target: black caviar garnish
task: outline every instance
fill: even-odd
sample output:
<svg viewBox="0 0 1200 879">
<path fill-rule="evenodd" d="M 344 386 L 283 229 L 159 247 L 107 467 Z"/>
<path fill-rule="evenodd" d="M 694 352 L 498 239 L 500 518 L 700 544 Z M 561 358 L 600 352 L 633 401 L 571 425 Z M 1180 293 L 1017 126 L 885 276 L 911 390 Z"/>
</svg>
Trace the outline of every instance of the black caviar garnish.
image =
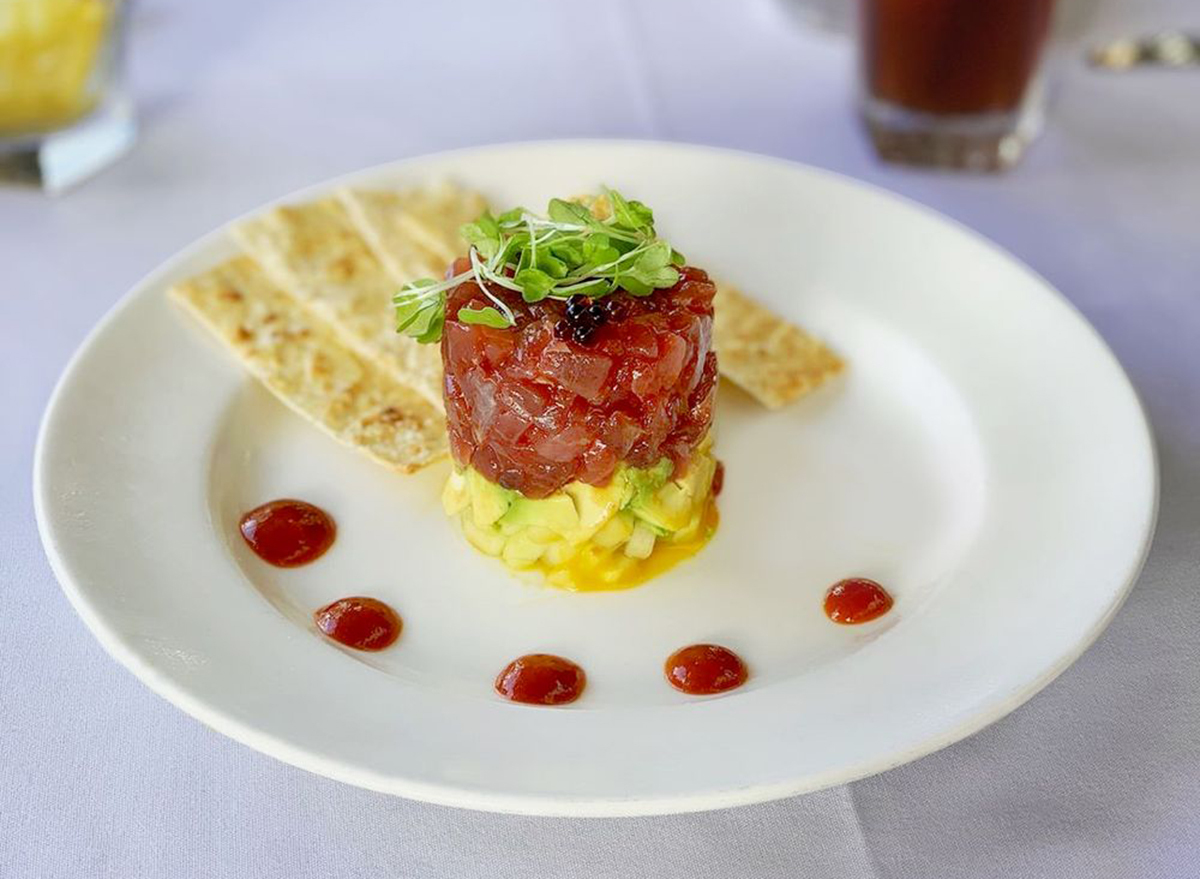
<svg viewBox="0 0 1200 879">
<path fill-rule="evenodd" d="M 609 322 L 622 320 L 628 315 L 629 305 L 627 301 L 614 295 L 595 301 L 588 297 L 575 294 L 566 301 L 565 318 L 557 322 L 554 327 L 555 337 L 561 339 L 571 338 L 580 344 L 588 344 L 594 337 L 597 330 Z"/>
<path fill-rule="evenodd" d="M 603 307 L 610 320 L 615 321 L 621 320 L 628 314 L 628 305 L 625 300 L 615 295 L 611 295 L 603 300 Z"/>
<path fill-rule="evenodd" d="M 582 315 L 584 311 L 592 305 L 592 301 L 589 297 L 578 295 L 573 295 L 567 299 L 566 312 L 568 318 L 575 319 Z"/>
</svg>

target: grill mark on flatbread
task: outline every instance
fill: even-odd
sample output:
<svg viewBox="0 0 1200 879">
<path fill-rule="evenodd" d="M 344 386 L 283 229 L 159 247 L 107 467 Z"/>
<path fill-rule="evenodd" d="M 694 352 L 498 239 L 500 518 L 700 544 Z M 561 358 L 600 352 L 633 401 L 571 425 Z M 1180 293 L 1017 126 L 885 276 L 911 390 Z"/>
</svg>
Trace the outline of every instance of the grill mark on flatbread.
<svg viewBox="0 0 1200 879">
<path fill-rule="evenodd" d="M 344 343 L 399 381 L 413 388 L 435 407 L 442 408 L 442 371 L 438 346 L 421 344 L 396 332 L 391 300 L 398 286 L 358 232 L 340 201 L 332 197 L 305 204 L 277 208 L 235 225 L 233 235 L 276 285 L 303 303 L 338 332 Z"/>
<path fill-rule="evenodd" d="M 335 438 L 363 452 L 389 468 L 408 474 L 442 457 L 448 451 L 443 416 L 426 398 L 347 346 L 336 332 L 303 305 L 278 288 L 254 261 L 243 255 L 172 287 L 169 294 L 232 350 L 244 366 L 284 403 Z"/>
</svg>

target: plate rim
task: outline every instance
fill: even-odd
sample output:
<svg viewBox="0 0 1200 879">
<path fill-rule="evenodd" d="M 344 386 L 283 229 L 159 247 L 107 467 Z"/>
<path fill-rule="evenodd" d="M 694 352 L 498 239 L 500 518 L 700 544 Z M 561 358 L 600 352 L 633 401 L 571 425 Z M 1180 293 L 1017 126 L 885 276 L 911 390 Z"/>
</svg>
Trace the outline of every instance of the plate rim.
<svg viewBox="0 0 1200 879">
<path fill-rule="evenodd" d="M 1161 477 L 1157 445 L 1144 402 L 1125 369 L 1104 338 L 1069 298 L 1012 252 L 958 220 L 905 195 L 834 170 L 754 151 L 660 139 L 600 138 L 563 138 L 496 142 L 407 156 L 340 174 L 287 192 L 224 222 L 172 252 L 117 299 L 78 344 L 62 370 L 48 398 L 37 430 L 32 469 L 34 510 L 39 536 L 53 574 L 71 605 L 107 653 L 155 693 L 214 731 L 292 766 L 367 789 L 440 805 L 511 814 L 574 817 L 623 817 L 690 813 L 770 801 L 846 784 L 908 763 L 969 737 L 1020 707 L 1070 667 L 1098 638 L 1124 604 L 1142 572 L 1153 543 L 1159 513 Z M 506 149 L 561 148 L 627 147 L 676 150 L 758 162 L 784 169 L 797 169 L 887 198 L 951 227 L 1026 272 L 1084 328 L 1111 363 L 1134 404 L 1150 468 L 1150 507 L 1135 559 L 1106 608 L 1087 631 L 1040 674 L 1007 693 L 1000 694 L 965 719 L 910 747 L 853 765 L 793 780 L 661 797 L 607 797 L 484 793 L 449 781 L 436 784 L 390 777 L 384 782 L 370 772 L 345 767 L 241 721 L 189 691 L 146 660 L 95 610 L 69 567 L 50 522 L 46 456 L 52 422 L 81 364 L 111 324 L 188 255 L 218 243 L 232 224 L 267 209 L 422 162 Z"/>
</svg>

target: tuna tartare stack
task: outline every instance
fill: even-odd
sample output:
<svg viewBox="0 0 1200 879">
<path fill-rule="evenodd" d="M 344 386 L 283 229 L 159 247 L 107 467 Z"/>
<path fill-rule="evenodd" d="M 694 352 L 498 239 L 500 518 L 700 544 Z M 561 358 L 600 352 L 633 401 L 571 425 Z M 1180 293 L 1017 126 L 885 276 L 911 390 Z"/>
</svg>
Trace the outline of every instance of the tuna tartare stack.
<svg viewBox="0 0 1200 879">
<path fill-rule="evenodd" d="M 463 229 L 472 251 L 453 265 L 444 282 L 423 281 L 406 287 L 396 298 L 400 329 L 426 342 L 441 341 L 447 425 L 454 467 L 443 496 L 446 513 L 459 518 L 466 538 L 476 547 L 517 569 L 540 568 L 553 585 L 580 590 L 633 586 L 703 546 L 716 527 L 711 429 L 717 372 L 712 340 L 714 285 L 703 271 L 685 265 L 682 256 L 655 235 L 650 209 L 609 190 L 591 209 L 554 199 L 546 219 L 519 208 L 495 218 L 487 214 Z"/>
</svg>

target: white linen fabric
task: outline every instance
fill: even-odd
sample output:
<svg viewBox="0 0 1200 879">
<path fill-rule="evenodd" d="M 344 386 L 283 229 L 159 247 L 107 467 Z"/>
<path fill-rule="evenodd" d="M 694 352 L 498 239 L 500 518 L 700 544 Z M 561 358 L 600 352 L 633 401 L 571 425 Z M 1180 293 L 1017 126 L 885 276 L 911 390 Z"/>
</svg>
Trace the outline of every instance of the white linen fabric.
<svg viewBox="0 0 1200 879">
<path fill-rule="evenodd" d="M 438 3 L 309 0 L 187 3 L 150 0 L 135 7 L 131 66 L 144 129 L 134 153 L 94 180 L 57 200 L 11 185 L 0 190 L 0 571 L 0 877 L 515 877 L 1031 877 L 1179 877 L 1200 875 L 1200 152 L 1200 70 L 1105 74 L 1084 67 L 1078 44 L 1059 48 L 1046 133 L 1016 170 L 999 177 L 960 176 L 883 166 L 875 160 L 853 114 L 853 49 L 846 38 L 805 29 L 784 0 Z M 1139 388 L 1156 432 L 1162 468 L 1161 524 L 1145 573 L 1111 627 L 1082 659 L 1030 703 L 977 736 L 917 762 L 852 785 L 781 802 L 701 815 L 619 820 L 562 820 L 498 816 L 434 807 L 361 791 L 288 767 L 215 734 L 152 694 L 104 654 L 61 595 L 41 551 L 31 510 L 30 477 L 36 427 L 48 394 L 73 348 L 117 298 L 160 260 L 225 220 L 299 186 L 380 161 L 477 143 L 574 136 L 648 137 L 730 146 L 801 160 L 883 185 L 956 217 L 1008 248 L 1065 293 L 1107 339 Z M 1195 0 L 1096 1 L 1084 27 L 1089 39 L 1200 23 Z"/>
</svg>

